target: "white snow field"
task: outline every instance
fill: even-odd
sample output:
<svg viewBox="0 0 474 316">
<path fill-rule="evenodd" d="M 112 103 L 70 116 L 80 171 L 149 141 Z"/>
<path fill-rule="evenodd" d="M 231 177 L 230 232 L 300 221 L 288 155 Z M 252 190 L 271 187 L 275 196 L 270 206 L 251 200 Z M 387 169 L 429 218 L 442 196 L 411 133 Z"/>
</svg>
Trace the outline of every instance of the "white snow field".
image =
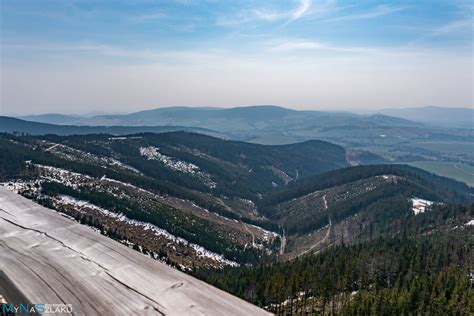
<svg viewBox="0 0 474 316">
<path fill-rule="evenodd" d="M 71 220 L 39 205 L 4 188 L 0 188 L 0 275 L 9 279 L 29 302 L 8 302 L 15 303 L 71 304 L 77 315 L 270 315 L 266 311 L 192 277 L 148 257 Z M 0 293 L 4 297 L 8 299 L 9 295 L 8 290 L 2 289 L 7 293 Z M 19 297 L 15 293 L 11 293 L 11 297 Z"/>
<path fill-rule="evenodd" d="M 418 198 L 413 198 L 411 199 L 412 203 L 412 211 L 413 211 L 415 215 L 425 212 L 430 206 L 434 204 L 434 202 Z"/>
</svg>

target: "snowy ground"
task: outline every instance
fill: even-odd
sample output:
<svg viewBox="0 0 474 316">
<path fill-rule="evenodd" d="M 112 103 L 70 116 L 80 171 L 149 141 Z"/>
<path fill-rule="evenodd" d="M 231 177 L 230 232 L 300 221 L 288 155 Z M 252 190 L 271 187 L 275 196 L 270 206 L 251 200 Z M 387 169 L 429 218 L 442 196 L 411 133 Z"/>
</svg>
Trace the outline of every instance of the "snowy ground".
<svg viewBox="0 0 474 316">
<path fill-rule="evenodd" d="M 418 198 L 412 198 L 412 211 L 413 211 L 415 215 L 425 212 L 434 202 Z"/>
<path fill-rule="evenodd" d="M 100 179 L 62 169 L 60 168 L 27 162 L 29 166 L 36 168 L 40 175 L 39 179 L 23 181 L 19 180 L 0 183 L 0 187 L 2 186 L 16 193 L 25 193 L 41 196 L 40 192 L 40 188 L 43 182 L 48 181 L 59 183 L 76 189 L 81 186 L 87 186 L 96 188 L 100 187 L 113 196 L 123 198 L 128 196 L 124 189 L 129 188 L 143 195 L 139 200 L 146 197 L 156 199 L 163 203 L 176 207 L 173 203 L 169 204 L 173 199 L 169 197 L 166 199 L 153 193 L 124 182 L 108 178 L 104 176 Z M 210 251 L 197 244 L 190 243 L 180 237 L 172 235 L 160 228 L 155 226 L 153 230 L 156 234 L 167 238 L 172 244 L 177 243 L 191 247 L 196 254 L 203 258 L 211 259 L 215 263 L 214 267 L 222 267 L 226 265 L 237 266 L 237 263 L 226 259 L 221 255 Z M 103 214 L 114 218 L 119 221 L 125 221 L 132 225 L 150 229 L 150 224 L 138 222 L 127 218 L 121 215 L 101 209 L 86 202 L 64 197 L 55 201 L 58 205 L 60 204 L 69 205 L 73 204 L 77 206 L 76 210 L 81 210 L 85 205 L 99 211 Z M 250 229 L 255 243 L 251 243 L 255 248 L 268 250 L 272 242 L 279 234 L 268 231 L 260 227 L 243 223 L 238 224 Z M 181 200 L 181 206 L 187 203 L 192 206 L 194 212 L 205 212 L 209 214 L 206 218 L 215 222 L 216 218 L 231 222 L 236 220 L 227 218 L 215 213 L 211 213 L 207 210 L 197 205 L 190 201 Z M 233 223 L 224 223 L 224 225 L 230 229 L 234 233 L 240 229 Z M 245 201 L 248 203 L 253 205 L 253 201 Z M 217 220 L 218 224 L 222 224 L 222 220 Z"/>
<path fill-rule="evenodd" d="M 57 156 L 67 160 L 74 161 L 90 163 L 102 166 L 106 165 L 118 167 L 120 169 L 127 170 L 137 174 L 142 175 L 142 173 L 136 169 L 116 159 L 106 156 L 100 157 L 91 153 L 80 150 L 61 144 L 43 141 L 43 145 L 48 146 L 44 151 L 49 152 Z"/>
<path fill-rule="evenodd" d="M 141 227 L 145 230 L 151 230 L 157 235 L 163 236 L 171 241 L 188 245 L 194 249 L 199 256 L 208 258 L 223 265 L 238 266 L 238 263 L 225 259 L 224 256 L 210 251 L 199 245 L 190 243 L 183 238 L 174 236 L 167 231 L 152 224 L 127 218 L 125 215 L 115 213 L 85 201 L 79 200 L 69 196 L 61 195 L 54 201 L 59 204 L 74 206 L 81 210 L 84 207 L 94 209 L 107 216 L 115 218 L 116 220 L 126 222 L 132 225 Z"/>
<path fill-rule="evenodd" d="M 176 243 L 192 248 L 198 256 L 210 259 L 216 264 L 214 267 L 222 267 L 226 265 L 235 266 L 240 265 L 233 261 L 225 259 L 223 255 L 212 252 L 199 245 L 189 242 L 183 238 L 175 236 L 163 229 L 149 223 L 139 221 L 130 219 L 124 215 L 107 210 L 85 201 L 79 200 L 69 196 L 62 195 L 52 199 L 55 206 L 65 205 L 74 207 L 78 211 L 85 212 L 89 209 L 95 210 L 106 216 L 110 217 L 117 221 L 122 221 L 134 226 L 138 226 L 145 230 L 151 230 L 153 233 L 169 240 L 170 247 Z M 53 172 L 44 174 L 43 177 L 51 181 L 62 183 L 66 185 L 74 187 L 78 185 L 79 175 L 63 169 L 37 165 L 36 166 Z M 39 189 L 43 180 L 38 179 L 29 181 L 15 181 L 0 183 L 0 186 L 16 193 L 27 192 L 35 194 L 39 194 Z M 104 176 L 100 180 L 111 182 L 122 185 L 131 187 L 148 194 L 152 193 L 129 184 L 115 180 L 109 179 Z M 58 180 L 62 178 L 63 182 Z M 88 176 L 86 179 L 91 180 Z M 265 232 L 262 228 L 257 227 Z M 185 268 L 189 270 L 189 266 Z"/>
<path fill-rule="evenodd" d="M 71 304 L 80 311 L 79 315 L 267 315 L 265 311 L 187 275 L 149 258 L 123 245 L 97 233 L 4 188 L 0 188 L 0 250 L 2 254 L 0 262 L 0 269 L 16 286 L 30 302 L 42 302 L 50 304 Z M 0 294 L 8 300 L 9 292 Z"/>
<path fill-rule="evenodd" d="M 215 188 L 217 184 L 211 179 L 210 175 L 204 172 L 200 171 L 200 168 L 194 164 L 190 163 L 171 157 L 164 155 L 158 151 L 160 149 L 153 146 L 147 147 L 139 147 L 140 155 L 149 160 L 155 160 L 159 161 L 172 170 L 181 172 L 189 174 L 197 177 L 203 179 L 203 184 L 211 188 Z"/>
</svg>

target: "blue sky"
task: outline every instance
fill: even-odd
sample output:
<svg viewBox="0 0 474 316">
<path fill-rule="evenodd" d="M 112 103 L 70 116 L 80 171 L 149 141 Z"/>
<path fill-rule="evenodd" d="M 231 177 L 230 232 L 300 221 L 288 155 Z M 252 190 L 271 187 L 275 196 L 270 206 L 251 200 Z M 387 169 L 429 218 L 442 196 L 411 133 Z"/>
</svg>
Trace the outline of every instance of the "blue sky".
<svg viewBox="0 0 474 316">
<path fill-rule="evenodd" d="M 182 105 L 197 106 L 233 106 L 255 104 L 275 104 L 295 108 L 337 110 L 355 110 L 431 105 L 452 106 L 472 106 L 473 62 L 473 6 L 471 1 L 321 1 L 311 0 L 277 1 L 204 1 L 184 0 L 168 1 L 146 0 L 141 1 L 3 0 L 1 4 L 1 72 L 2 104 L 0 109 L 4 114 L 57 112 L 74 113 L 91 111 L 124 112 L 164 106 Z"/>
</svg>

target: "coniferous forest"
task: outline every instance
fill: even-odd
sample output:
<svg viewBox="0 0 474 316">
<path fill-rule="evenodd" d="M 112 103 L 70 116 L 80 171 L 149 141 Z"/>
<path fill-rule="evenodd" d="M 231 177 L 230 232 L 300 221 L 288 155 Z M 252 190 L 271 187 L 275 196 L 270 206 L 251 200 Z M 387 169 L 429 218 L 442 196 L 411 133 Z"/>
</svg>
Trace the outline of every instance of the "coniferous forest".
<svg viewBox="0 0 474 316">
<path fill-rule="evenodd" d="M 461 228 L 453 231 L 406 237 L 380 238 L 355 245 L 339 245 L 317 255 L 304 256 L 291 261 L 260 265 L 256 267 L 230 268 L 219 270 L 198 271 L 197 275 L 206 281 L 280 315 L 330 314 L 349 315 L 413 315 L 420 314 L 443 315 L 470 315 L 474 312 L 473 265 L 473 228 Z"/>
<path fill-rule="evenodd" d="M 393 164 L 348 167 L 344 162 L 344 151 L 342 147 L 323 142 L 309 142 L 285 146 L 266 146 L 221 140 L 207 136 L 179 132 L 162 134 L 139 134 L 117 139 L 108 135 L 57 136 L 16 136 L 0 133 L 0 181 L 25 196 L 74 218 L 77 222 L 93 227 L 103 234 L 125 244 L 146 255 L 179 269 L 278 315 L 472 315 L 474 303 L 474 237 L 472 187 L 410 166 Z M 146 225 L 151 225 L 177 237 L 157 239 Z M 415 198 L 431 204 L 417 213 L 413 210 Z M 206 259 L 195 248 L 202 247 L 214 254 Z M 307 161 L 307 155 L 318 155 L 317 163 Z M 225 264 L 215 258 L 219 255 L 233 264 Z M 144 149 L 153 152 L 155 156 L 144 156 Z"/>
</svg>

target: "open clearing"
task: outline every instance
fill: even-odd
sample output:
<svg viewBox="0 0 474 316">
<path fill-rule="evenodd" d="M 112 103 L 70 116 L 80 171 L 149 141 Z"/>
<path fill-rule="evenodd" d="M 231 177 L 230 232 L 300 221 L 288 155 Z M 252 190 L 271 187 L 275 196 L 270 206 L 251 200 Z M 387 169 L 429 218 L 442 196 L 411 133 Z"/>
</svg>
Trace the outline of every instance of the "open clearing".
<svg viewBox="0 0 474 316">
<path fill-rule="evenodd" d="M 408 164 L 410 165 L 431 172 L 435 174 L 451 178 L 465 183 L 474 188 L 474 167 L 466 164 L 450 162 L 434 161 L 416 161 Z"/>
<path fill-rule="evenodd" d="M 0 268 L 3 278 L 7 278 L 15 285 L 15 289 L 1 289 L 6 293 L 0 293 L 10 303 L 18 304 L 23 303 L 70 304 L 76 309 L 76 315 L 267 315 L 268 313 L 261 309 L 192 277 L 152 259 L 67 218 L 3 188 L 0 188 Z M 28 302 L 14 302 L 19 297 L 24 297 Z"/>
<path fill-rule="evenodd" d="M 248 142 L 257 144 L 268 145 L 283 145 L 296 143 L 302 141 L 297 138 L 291 136 L 279 135 L 262 135 L 248 141 Z"/>
<path fill-rule="evenodd" d="M 451 154 L 459 155 L 463 155 L 474 156 L 474 142 L 470 141 L 425 141 L 423 142 L 418 142 L 414 143 L 415 146 L 423 148 L 429 150 Z"/>
</svg>

